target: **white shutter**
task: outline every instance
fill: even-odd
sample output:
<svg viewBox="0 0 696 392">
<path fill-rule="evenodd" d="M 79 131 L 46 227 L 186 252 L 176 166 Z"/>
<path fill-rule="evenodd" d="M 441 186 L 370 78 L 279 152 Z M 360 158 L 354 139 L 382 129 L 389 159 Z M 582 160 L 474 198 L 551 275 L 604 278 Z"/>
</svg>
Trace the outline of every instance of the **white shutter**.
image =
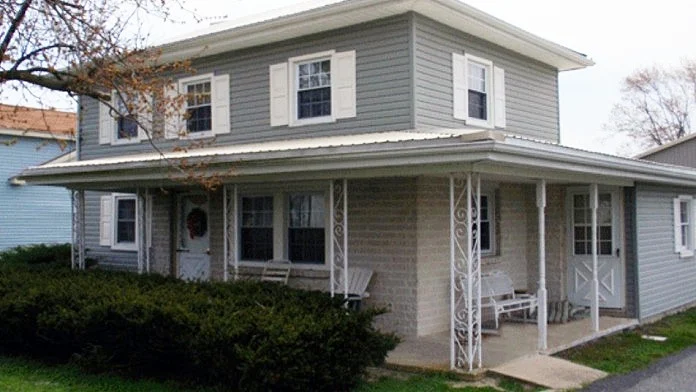
<svg viewBox="0 0 696 392">
<path fill-rule="evenodd" d="M 99 144 L 109 144 L 111 143 L 114 130 L 114 120 L 110 114 L 110 110 L 109 106 L 99 101 Z"/>
<path fill-rule="evenodd" d="M 269 70 L 270 84 L 270 118 L 271 126 L 277 126 L 288 125 L 289 121 L 289 92 L 288 69 L 288 63 L 280 63 L 282 64 L 271 65 Z"/>
<path fill-rule="evenodd" d="M 221 134 L 230 133 L 230 102 L 229 79 L 228 73 L 223 75 L 215 76 L 213 79 L 212 88 L 213 102 L 212 100 L 213 132 L 215 134 Z"/>
<path fill-rule="evenodd" d="M 179 96 L 178 85 L 176 84 L 171 84 L 165 88 L 164 96 L 167 101 L 166 105 L 164 105 L 166 114 L 164 124 L 164 135 L 166 139 L 177 139 L 184 130 L 183 121 L 185 107 L 184 109 L 183 105 L 175 107 L 174 100 Z"/>
<path fill-rule="evenodd" d="M 100 235 L 99 246 L 111 246 L 112 242 L 113 224 L 113 199 L 112 195 L 101 196 L 100 203 L 100 221 L 99 231 Z"/>
<path fill-rule="evenodd" d="M 504 69 L 498 67 L 494 67 L 493 84 L 494 82 L 494 123 L 495 127 L 506 128 L 506 108 L 505 85 L 505 74 Z"/>
<path fill-rule="evenodd" d="M 680 207 L 681 199 L 675 198 L 673 201 L 673 207 L 674 215 L 673 213 L 674 221 L 674 248 L 676 253 L 680 253 L 682 249 L 681 244 L 681 228 Z"/>
<path fill-rule="evenodd" d="M 456 53 L 452 53 L 452 70 L 453 92 L 453 116 L 457 119 L 466 120 L 468 116 L 468 100 L 467 77 L 467 63 L 466 58 L 464 55 Z"/>
<path fill-rule="evenodd" d="M 356 117 L 356 51 L 349 51 L 347 52 L 340 52 L 333 55 L 332 67 L 333 87 L 332 96 L 335 101 L 333 106 L 335 118 L 349 118 Z"/>
<path fill-rule="evenodd" d="M 144 104 L 138 104 L 137 111 L 138 122 L 140 123 L 138 136 L 140 140 L 148 140 L 147 132 L 152 137 L 154 118 L 154 98 L 151 96 L 149 96 Z"/>
</svg>

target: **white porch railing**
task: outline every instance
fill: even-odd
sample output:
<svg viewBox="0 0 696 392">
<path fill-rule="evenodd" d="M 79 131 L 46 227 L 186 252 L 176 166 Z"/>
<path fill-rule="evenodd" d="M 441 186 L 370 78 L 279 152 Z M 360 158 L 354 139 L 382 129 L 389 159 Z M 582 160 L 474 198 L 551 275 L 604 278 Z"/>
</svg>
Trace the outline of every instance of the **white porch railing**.
<svg viewBox="0 0 696 392">
<path fill-rule="evenodd" d="M 343 277 L 347 277 L 348 269 L 348 196 L 347 179 L 340 180 L 331 180 L 329 193 L 330 203 L 330 222 L 331 238 L 329 250 L 330 264 L 330 290 L 332 297 L 337 293 L 343 292 L 345 298 L 348 298 L 348 279 Z"/>
<path fill-rule="evenodd" d="M 236 280 L 239 278 L 239 264 L 237 246 L 237 222 L 236 218 L 238 215 L 238 192 L 237 185 L 225 185 L 223 188 L 223 215 L 224 239 L 223 244 L 224 248 L 223 252 L 225 257 L 223 273 L 223 280 L 228 282 L 229 276 L 229 270 L 230 264 L 233 268 L 233 279 Z"/>
<path fill-rule="evenodd" d="M 73 269 L 85 269 L 85 194 L 84 190 L 71 190 L 72 206 L 72 237 L 71 260 L 71 265 Z"/>
</svg>

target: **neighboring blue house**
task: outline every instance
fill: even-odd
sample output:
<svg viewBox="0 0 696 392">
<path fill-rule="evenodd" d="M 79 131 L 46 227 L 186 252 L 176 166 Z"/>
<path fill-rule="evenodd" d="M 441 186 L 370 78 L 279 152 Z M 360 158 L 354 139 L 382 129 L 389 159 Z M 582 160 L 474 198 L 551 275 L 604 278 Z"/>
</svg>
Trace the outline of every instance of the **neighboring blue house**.
<svg viewBox="0 0 696 392">
<path fill-rule="evenodd" d="M 0 105 L 0 250 L 22 245 L 42 243 L 65 243 L 71 241 L 71 205 L 70 194 L 66 189 L 26 185 L 21 181 L 17 181 L 14 177 L 27 167 L 58 159 L 67 159 L 74 146 L 73 138 L 76 122 L 74 113 L 52 111 L 21 107 Z"/>
</svg>

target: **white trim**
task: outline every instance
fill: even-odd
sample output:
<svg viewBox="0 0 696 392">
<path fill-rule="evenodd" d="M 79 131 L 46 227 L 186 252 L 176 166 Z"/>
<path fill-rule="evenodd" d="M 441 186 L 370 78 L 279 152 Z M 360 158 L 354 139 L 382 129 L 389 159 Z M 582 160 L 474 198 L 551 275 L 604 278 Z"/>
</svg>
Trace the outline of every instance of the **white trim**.
<svg viewBox="0 0 696 392">
<path fill-rule="evenodd" d="M 276 11 L 219 24 L 183 36 L 172 42 L 166 42 L 158 47 L 163 50 L 160 60 L 164 63 L 210 55 L 294 38 L 410 12 L 416 12 L 453 28 L 483 39 L 562 70 L 583 68 L 595 63 L 582 54 L 532 34 L 457 0 L 428 0 L 402 1 L 366 0 L 362 1 L 343 1 L 328 5 L 324 2 L 305 3 Z"/>
<path fill-rule="evenodd" d="M 289 111 L 288 109 L 289 120 L 288 127 L 295 127 L 315 124 L 330 123 L 336 122 L 335 107 L 336 98 L 335 94 L 334 60 L 335 50 L 330 50 L 306 55 L 292 57 L 288 59 L 289 87 Z M 331 69 L 331 114 L 328 116 L 314 117 L 303 119 L 299 119 L 297 98 L 299 85 L 298 84 L 298 66 L 303 63 L 320 61 L 329 60 Z"/>
<path fill-rule="evenodd" d="M 494 101 L 493 97 L 494 93 L 493 88 L 493 61 L 466 53 L 464 54 L 465 62 L 465 74 L 466 92 L 467 108 L 468 106 L 469 76 L 469 65 L 472 63 L 483 67 L 485 71 L 486 116 L 486 120 L 475 118 L 469 116 L 469 110 L 467 110 L 466 117 L 466 124 L 469 125 L 487 128 L 494 128 L 494 112 L 493 107 Z"/>
<path fill-rule="evenodd" d="M 21 130 L 15 129 L 4 129 L 0 128 L 0 135 L 35 138 L 59 140 L 74 141 L 76 137 L 60 133 L 54 133 L 50 131 Z"/>
<path fill-rule="evenodd" d="M 680 195 L 673 199 L 674 209 L 674 233 L 675 253 L 678 253 L 680 258 L 691 258 L 695 255 L 696 242 L 694 226 L 696 223 L 694 219 L 696 216 L 696 203 L 694 203 L 694 198 L 690 195 Z M 681 230 L 684 225 L 681 221 L 681 203 L 687 202 L 688 221 L 687 226 L 688 230 L 687 239 L 690 242 L 684 245 L 681 240 Z"/>
<path fill-rule="evenodd" d="M 214 118 L 214 114 L 213 112 L 215 103 L 214 100 L 214 85 L 215 73 L 207 73 L 178 79 L 177 83 L 179 94 L 186 95 L 185 87 L 190 84 L 204 83 L 209 82 L 211 86 L 210 96 L 211 118 L 211 129 L 208 131 L 189 133 L 186 121 L 182 121 L 183 125 L 183 132 L 179 136 L 179 140 L 193 140 L 211 138 L 215 136 L 214 129 L 215 129 Z M 185 115 L 188 108 L 187 103 L 187 99 L 182 106 L 182 113 Z"/>
<path fill-rule="evenodd" d="M 139 232 L 140 228 L 138 222 L 138 208 L 139 202 L 136 194 L 122 193 L 112 193 L 113 202 L 112 203 L 113 210 L 112 221 L 112 228 L 111 249 L 121 251 L 131 251 L 136 252 L 138 251 L 139 237 Z M 135 227 L 135 241 L 132 243 L 120 243 L 117 241 L 118 223 L 118 202 L 121 200 L 131 200 L 135 201 L 134 217 Z"/>
</svg>

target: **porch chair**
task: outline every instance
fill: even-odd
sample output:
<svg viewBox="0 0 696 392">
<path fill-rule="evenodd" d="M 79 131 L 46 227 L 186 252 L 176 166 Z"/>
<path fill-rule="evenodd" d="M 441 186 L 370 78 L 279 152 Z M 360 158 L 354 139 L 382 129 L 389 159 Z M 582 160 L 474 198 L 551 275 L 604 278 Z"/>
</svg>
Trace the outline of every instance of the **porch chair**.
<svg viewBox="0 0 696 392">
<path fill-rule="evenodd" d="M 291 269 L 292 263 L 288 260 L 269 260 L 265 263 L 260 280 L 266 282 L 273 282 L 282 284 L 287 285 Z"/>
<path fill-rule="evenodd" d="M 481 275 L 481 295 L 482 307 L 489 307 L 493 309 L 494 313 L 496 330 L 499 328 L 499 318 L 501 314 L 507 314 L 518 311 L 528 311 L 530 315 L 536 311 L 537 305 L 537 299 L 535 295 L 531 294 L 516 294 L 511 279 L 504 271 L 496 270 Z"/>
<path fill-rule="evenodd" d="M 373 275 L 373 270 L 364 268 L 358 268 L 348 268 L 348 306 L 355 309 L 359 310 L 362 299 L 370 297 L 370 295 L 367 288 Z M 343 293 L 343 279 L 344 273 L 339 278 L 339 287 L 338 292 Z"/>
</svg>

